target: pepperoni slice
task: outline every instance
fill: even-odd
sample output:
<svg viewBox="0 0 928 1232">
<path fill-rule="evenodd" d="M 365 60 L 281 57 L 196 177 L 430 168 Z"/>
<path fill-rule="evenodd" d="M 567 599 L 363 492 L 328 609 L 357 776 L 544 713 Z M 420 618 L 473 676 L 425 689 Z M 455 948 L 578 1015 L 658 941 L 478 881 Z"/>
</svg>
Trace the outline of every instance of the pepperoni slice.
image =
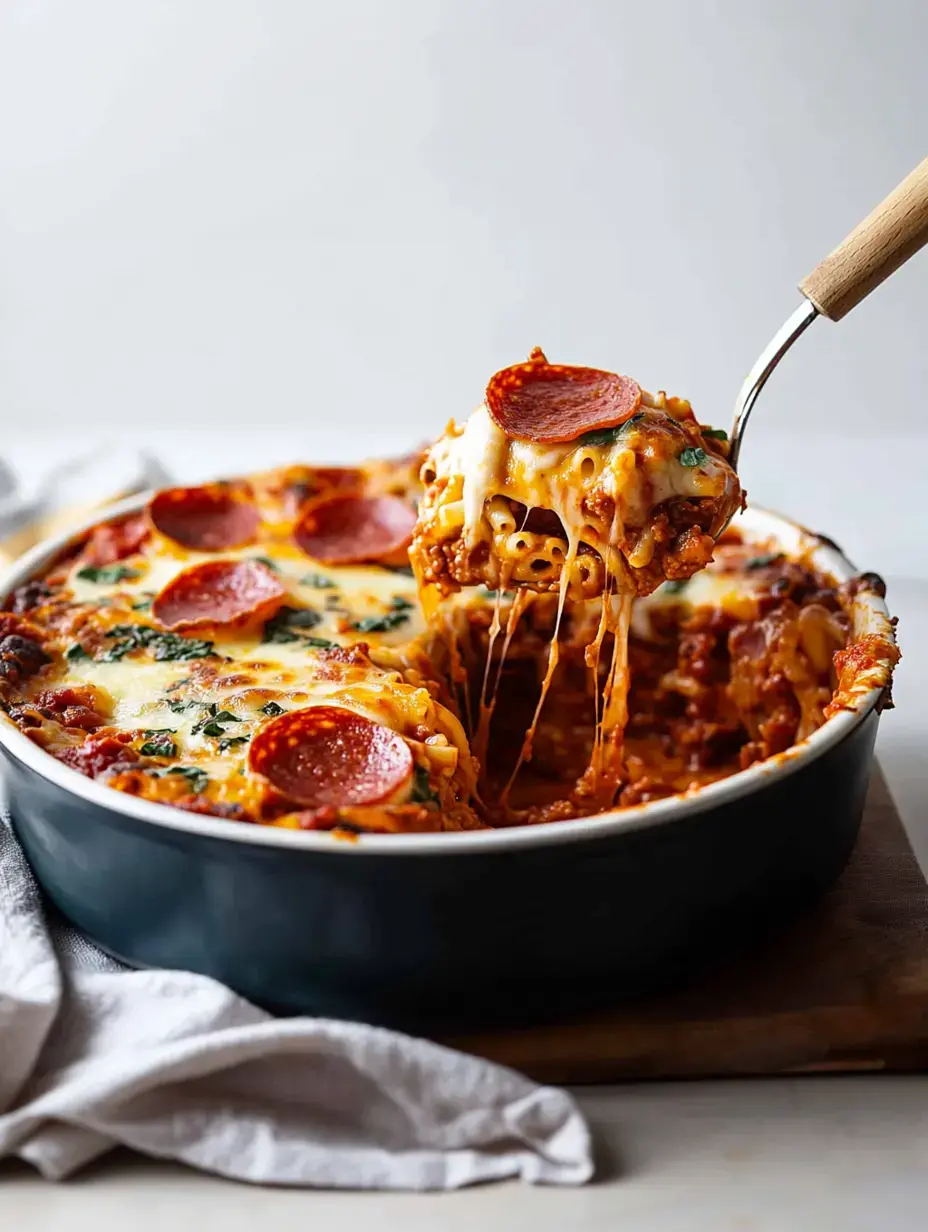
<svg viewBox="0 0 928 1232">
<path fill-rule="evenodd" d="M 321 498 L 308 506 L 294 532 L 295 541 L 305 553 L 324 564 L 336 565 L 374 561 L 393 563 L 392 557 L 403 557 L 398 563 L 405 563 L 406 552 L 416 521 L 416 513 L 406 501 L 393 495 L 370 496 L 352 493 Z"/>
<path fill-rule="evenodd" d="M 313 467 L 309 470 L 317 492 L 326 488 L 342 490 L 356 489 L 363 480 L 363 474 L 359 469 L 351 467 Z"/>
<path fill-rule="evenodd" d="M 150 532 L 149 524 L 143 514 L 138 514 L 119 522 L 106 524 L 95 528 L 91 534 L 81 554 L 82 559 L 94 566 L 104 566 L 112 564 L 138 551 Z"/>
<path fill-rule="evenodd" d="M 243 546 L 253 541 L 261 518 L 258 511 L 242 494 L 220 486 L 167 489 L 157 493 L 149 504 L 147 512 L 151 524 L 162 534 L 187 548 L 198 550 L 220 550 Z"/>
<path fill-rule="evenodd" d="M 182 571 L 159 592 L 152 604 L 152 614 L 161 625 L 170 630 L 208 625 L 240 624 L 252 620 L 267 620 L 279 608 L 286 593 L 285 589 L 267 566 L 256 560 L 217 560 L 205 562 Z"/>
<path fill-rule="evenodd" d="M 279 490 L 284 509 L 293 518 L 297 517 L 306 504 L 324 494 L 331 494 L 336 491 L 357 491 L 364 483 L 364 475 L 359 469 L 348 467 L 314 467 L 296 466 L 289 469 Z"/>
<path fill-rule="evenodd" d="M 346 709 L 333 706 L 320 706 L 286 713 L 272 720 L 255 735 L 249 749 L 249 769 L 262 776 L 290 801 L 307 808 L 323 808 L 327 806 L 366 805 L 388 802 L 410 781 L 414 767 L 412 753 L 406 741 L 393 730 Z"/>
<path fill-rule="evenodd" d="M 591 368 L 549 364 L 538 347 L 534 349 L 528 362 L 501 370 L 492 377 L 486 390 L 486 403 L 493 421 L 510 437 L 540 443 L 558 443 L 569 442 L 589 431 L 617 426 L 632 416 L 640 406 L 641 394 L 639 386 L 631 378 Z"/>
</svg>

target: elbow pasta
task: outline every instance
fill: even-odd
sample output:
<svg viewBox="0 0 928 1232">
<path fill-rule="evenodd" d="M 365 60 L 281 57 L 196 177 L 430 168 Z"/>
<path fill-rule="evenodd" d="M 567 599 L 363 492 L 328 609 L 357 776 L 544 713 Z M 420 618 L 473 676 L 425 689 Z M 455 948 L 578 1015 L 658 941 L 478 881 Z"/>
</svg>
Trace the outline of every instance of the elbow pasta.
<svg viewBox="0 0 928 1232">
<path fill-rule="evenodd" d="M 447 594 L 462 586 L 482 583 L 495 589 L 501 580 L 540 592 L 557 587 L 567 560 L 584 557 L 583 569 L 571 570 L 570 585 L 575 594 L 599 595 L 611 575 L 617 588 L 646 595 L 667 578 L 686 578 L 710 560 L 715 538 L 742 501 L 741 490 L 716 438 L 704 439 L 687 403 L 649 394 L 643 410 L 615 432 L 554 446 L 506 439 L 483 406 L 461 428 L 453 425 L 431 450 L 423 467 L 424 494 L 411 554 L 421 579 Z M 589 554 L 600 558 L 598 568 L 585 559 Z"/>
</svg>

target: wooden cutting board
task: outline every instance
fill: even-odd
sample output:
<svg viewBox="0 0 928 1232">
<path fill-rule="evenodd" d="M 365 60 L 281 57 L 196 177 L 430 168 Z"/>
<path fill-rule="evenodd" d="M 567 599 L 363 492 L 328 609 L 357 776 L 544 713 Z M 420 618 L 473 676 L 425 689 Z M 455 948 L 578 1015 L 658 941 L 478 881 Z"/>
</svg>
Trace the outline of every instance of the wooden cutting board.
<svg viewBox="0 0 928 1232">
<path fill-rule="evenodd" d="M 620 1080 L 847 1071 L 928 1069 L 928 890 L 880 771 L 875 769 L 859 842 L 838 885 L 818 906 L 779 935 L 693 987 L 652 1000 L 541 1027 L 458 1036 L 443 1042 L 519 1069 L 540 1081 L 561 1084 L 608 1082 Z"/>
</svg>

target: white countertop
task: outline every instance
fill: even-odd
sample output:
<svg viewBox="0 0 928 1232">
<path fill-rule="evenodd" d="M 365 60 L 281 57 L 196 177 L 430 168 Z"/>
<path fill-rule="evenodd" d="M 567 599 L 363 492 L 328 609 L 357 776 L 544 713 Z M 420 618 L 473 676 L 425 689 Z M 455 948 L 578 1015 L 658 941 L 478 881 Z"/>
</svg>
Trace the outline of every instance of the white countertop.
<svg viewBox="0 0 928 1232">
<path fill-rule="evenodd" d="M 313 1223 L 333 1232 L 375 1222 L 381 1230 L 494 1228 L 545 1230 L 630 1228 L 635 1232 L 716 1232 L 818 1232 L 833 1228 L 846 1232 L 892 1232 L 925 1227 L 928 1194 L 928 1077 L 870 1076 L 627 1085 L 580 1089 L 576 1093 L 594 1128 L 602 1161 L 598 1182 L 579 1190 L 534 1189 L 513 1182 L 444 1195 L 366 1194 L 255 1189 L 121 1153 L 70 1183 L 52 1186 L 23 1165 L 0 1166 L 2 1225 L 28 1232 L 91 1228 L 96 1232 L 122 1232 L 129 1217 L 135 1232 L 154 1232 L 172 1223 L 184 1228 L 212 1218 L 230 1232 L 272 1221 L 279 1232 Z M 915 634 L 928 623 L 928 580 L 889 576 L 890 609 L 898 616 L 904 658 L 897 677 L 896 710 L 883 714 L 877 753 L 924 869 L 928 867 L 928 789 L 922 767 L 928 740 L 928 712 L 922 700 L 928 687 L 928 653 Z M 854 519 L 846 508 L 833 511 L 828 526 Z M 31 450 L 12 453 L 22 466 Z"/>
<path fill-rule="evenodd" d="M 397 1194 L 255 1189 L 124 1155 L 102 1164 L 77 1181 L 55 1186 L 34 1178 L 25 1168 L 1 1169 L 3 1225 L 19 1232 L 109 1232 L 129 1226 L 136 1232 L 217 1226 L 224 1232 L 251 1232 L 256 1227 L 273 1227 L 276 1232 L 314 1228 L 338 1232 L 376 1227 L 379 1232 L 462 1232 L 468 1230 L 519 1232 L 846 1232 L 892 1232 L 924 1228 L 928 1181 L 924 1150 L 928 1137 L 928 1078 L 868 1077 L 627 1086 L 591 1089 L 578 1095 L 601 1144 L 601 1180 L 581 1189 L 551 1189 L 508 1183 L 443 1194 Z"/>
</svg>

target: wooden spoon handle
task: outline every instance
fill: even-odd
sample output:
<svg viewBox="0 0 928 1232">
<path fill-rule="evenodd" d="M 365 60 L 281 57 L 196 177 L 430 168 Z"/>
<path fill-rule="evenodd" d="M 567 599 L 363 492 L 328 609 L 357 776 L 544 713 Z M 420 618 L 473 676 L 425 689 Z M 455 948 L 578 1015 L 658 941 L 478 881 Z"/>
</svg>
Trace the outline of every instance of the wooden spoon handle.
<svg viewBox="0 0 928 1232">
<path fill-rule="evenodd" d="M 928 242 L 928 158 L 925 158 L 863 222 L 799 284 L 799 289 L 825 317 L 837 322 Z"/>
</svg>

